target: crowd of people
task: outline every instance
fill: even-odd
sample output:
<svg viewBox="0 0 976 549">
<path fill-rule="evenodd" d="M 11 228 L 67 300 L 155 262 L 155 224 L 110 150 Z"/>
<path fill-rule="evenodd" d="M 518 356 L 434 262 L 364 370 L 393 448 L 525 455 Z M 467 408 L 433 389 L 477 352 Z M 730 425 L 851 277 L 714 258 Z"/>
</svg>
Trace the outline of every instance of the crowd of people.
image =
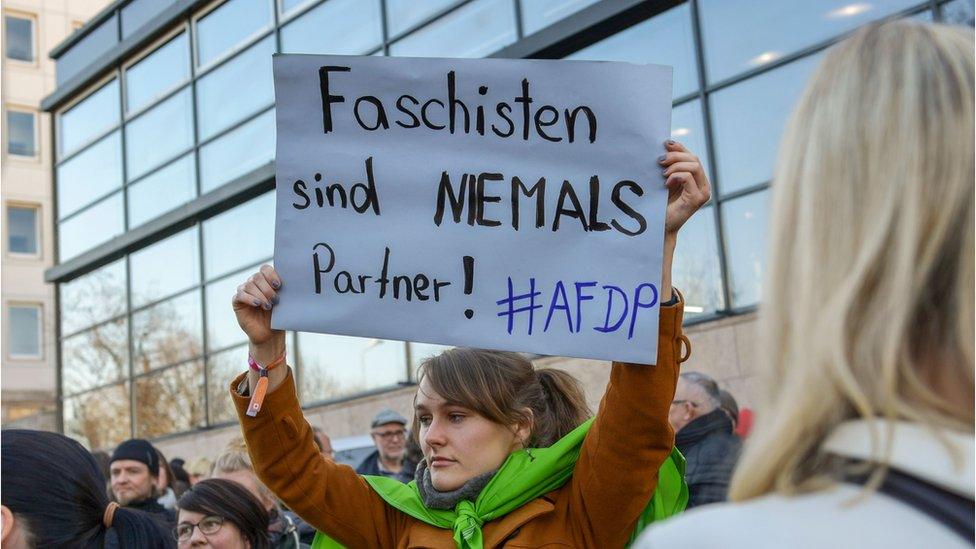
<svg viewBox="0 0 976 549">
<path fill-rule="evenodd" d="M 679 370 L 691 348 L 681 329 L 684 299 L 671 285 L 671 267 L 681 227 L 710 199 L 710 185 L 698 157 L 671 139 L 659 160 L 669 195 L 665 220 L 658 351 L 654 366 L 613 362 L 607 389 L 594 416 L 576 379 L 562 370 L 536 367 L 520 353 L 453 348 L 426 360 L 420 368 L 413 419 L 389 409 L 379 410 L 368 429 L 376 447 L 355 469 L 335 462 L 331 439 L 304 419 L 287 359 L 284 333 L 270 326 L 271 310 L 285 281 L 268 265 L 239 285 L 232 308 L 250 343 L 247 369 L 228 384 L 243 433 L 216 455 L 168 461 L 150 441 L 135 439 L 95 454 L 60 434 L 11 429 L 2 433 L 2 547 L 184 547 L 245 548 L 570 546 L 575 547 L 966 547 L 974 542 L 974 60 L 972 31 L 938 25 L 898 22 L 867 26 L 831 49 L 808 85 L 785 132 L 774 184 L 770 247 L 759 326 L 763 399 L 757 403 L 755 425 L 741 413 L 734 396 L 706 373 Z"/>
</svg>

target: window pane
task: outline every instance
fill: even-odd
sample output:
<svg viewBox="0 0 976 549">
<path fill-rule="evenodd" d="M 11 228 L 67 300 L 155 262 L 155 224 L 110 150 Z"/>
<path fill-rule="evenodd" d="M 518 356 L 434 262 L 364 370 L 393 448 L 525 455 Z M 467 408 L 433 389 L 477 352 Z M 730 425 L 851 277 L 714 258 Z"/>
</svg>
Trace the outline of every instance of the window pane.
<svg viewBox="0 0 976 549">
<path fill-rule="evenodd" d="M 36 153 L 35 134 L 35 117 L 33 113 L 17 111 L 7 111 L 7 141 L 8 153 L 13 155 L 28 156 L 34 156 Z"/>
<path fill-rule="evenodd" d="M 25 61 L 33 61 L 33 23 L 32 19 L 7 15 L 5 18 L 5 48 L 6 58 L 11 59 Z"/>
<path fill-rule="evenodd" d="M 201 356 L 203 351 L 202 338 L 202 307 L 200 291 L 192 291 L 188 293 L 134 313 L 132 317 L 133 357 L 133 371 L 136 376 L 151 370 Z"/>
<path fill-rule="evenodd" d="M 271 25 L 271 3 L 267 0 L 229 0 L 196 22 L 198 43 L 198 66 L 206 65 L 230 50 L 258 31 Z"/>
<path fill-rule="evenodd" d="M 303 402 L 308 403 L 356 394 L 375 388 L 393 385 L 406 379 L 405 346 L 404 342 L 323 334 L 298 333 L 302 369 L 300 395 Z"/>
<path fill-rule="evenodd" d="M 389 36 L 393 37 L 410 28 L 457 2 L 457 0 L 430 0 L 423 2 L 417 2 L 413 0 L 386 0 L 386 7 L 389 31 Z"/>
<path fill-rule="evenodd" d="M 823 0 L 816 2 L 805 0 L 701 0 L 700 9 L 703 38 L 709 82 L 716 82 L 773 61 L 800 50 L 805 47 L 834 37 L 869 21 L 874 20 L 918 4 L 918 0 L 887 0 L 883 2 L 863 2 L 853 3 L 848 0 Z"/>
<path fill-rule="evenodd" d="M 38 253 L 37 238 L 37 208 L 7 207 L 7 214 L 8 250 L 13 253 L 34 254 Z"/>
<path fill-rule="evenodd" d="M 274 99 L 272 65 L 272 55 L 274 51 L 273 37 L 268 37 L 230 61 L 200 79 L 197 90 L 197 111 L 199 118 L 199 134 L 202 141 L 259 109 L 272 103 Z M 247 82 L 247 86 L 242 86 L 242 82 Z"/>
<path fill-rule="evenodd" d="M 122 319 L 97 326 L 90 330 L 62 340 L 62 387 L 64 394 L 69 395 L 79 393 L 91 388 L 123 379 L 128 373 L 128 349 L 126 321 Z"/>
<path fill-rule="evenodd" d="M 765 247 L 765 238 L 767 227 L 768 191 L 763 191 L 725 202 L 722 206 L 723 229 L 727 243 L 727 257 L 733 305 L 737 307 L 755 304 L 760 300 Z"/>
<path fill-rule="evenodd" d="M 475 0 L 429 25 L 394 43 L 390 48 L 391 55 L 404 56 L 424 56 L 474 58 L 487 56 L 503 48 L 516 40 L 514 4 L 511 0 Z"/>
<path fill-rule="evenodd" d="M 60 157 L 65 157 L 91 139 L 119 123 L 120 99 L 118 81 L 114 79 L 64 113 L 60 115 L 59 127 Z"/>
<path fill-rule="evenodd" d="M 674 66 L 674 96 L 678 97 L 697 90 L 698 82 L 689 4 L 685 3 L 567 56 L 567 59 L 621 61 L 640 64 L 654 63 Z"/>
<path fill-rule="evenodd" d="M 453 348 L 452 346 L 424 343 L 409 342 L 410 351 L 411 371 L 415 377 L 417 370 L 424 360 L 430 357 L 435 356 L 446 350 Z"/>
<path fill-rule="evenodd" d="M 167 91 L 189 78 L 189 44 L 187 35 L 184 31 L 125 71 L 126 83 L 126 104 L 128 112 L 135 111 L 149 104 L 160 97 Z"/>
<path fill-rule="evenodd" d="M 236 412 L 228 390 L 231 380 L 247 369 L 248 346 L 244 345 L 208 357 L 208 395 L 210 411 L 210 419 L 212 424 L 230 421 L 236 421 Z"/>
<path fill-rule="evenodd" d="M 120 384 L 72 398 L 64 400 L 64 434 L 79 441 L 92 450 L 106 450 L 111 452 L 119 443 L 131 437 L 131 428 L 128 384 Z"/>
<path fill-rule="evenodd" d="M 941 6 L 941 16 L 944 23 L 974 27 L 974 3 L 970 0 L 954 0 Z"/>
<path fill-rule="evenodd" d="M 360 0 L 328 0 L 323 4 L 311 10 L 283 28 L 281 32 L 282 48 L 283 53 L 363 54 L 381 44 L 382 40 L 381 20 L 379 3 L 375 1 L 367 2 Z"/>
<path fill-rule="evenodd" d="M 819 55 L 802 59 L 778 69 L 717 92 L 711 95 L 716 161 L 718 166 L 719 190 L 725 194 L 753 185 L 769 181 L 772 177 L 781 134 L 795 102 L 805 86 L 808 78 L 820 59 Z"/>
<path fill-rule="evenodd" d="M 271 109 L 217 140 L 202 147 L 200 151 L 201 158 L 200 165 L 202 192 L 210 191 L 250 171 L 269 163 L 274 159 L 275 133 L 274 109 Z"/>
<path fill-rule="evenodd" d="M 712 177 L 711 168 L 709 164 L 701 109 L 701 101 L 696 99 L 676 107 L 672 111 L 672 131 L 671 136 L 684 145 L 694 154 L 698 156 L 708 176 Z"/>
<path fill-rule="evenodd" d="M 41 312 L 39 306 L 10 306 L 8 310 L 9 320 L 8 338 L 9 352 L 10 357 L 41 357 Z"/>
<path fill-rule="evenodd" d="M 203 361 L 195 361 L 135 380 L 136 422 L 136 437 L 151 438 L 190 430 L 205 425 L 205 402 L 203 392 Z"/>
<path fill-rule="evenodd" d="M 137 307 L 152 301 L 171 295 L 199 283 L 199 248 L 197 227 L 193 227 L 132 254 L 130 259 L 132 306 Z"/>
<path fill-rule="evenodd" d="M 58 219 L 63 218 L 113 190 L 122 187 L 122 152 L 120 131 L 116 131 L 106 137 L 61 165 L 57 167 Z"/>
<path fill-rule="evenodd" d="M 529 35 L 578 11 L 596 2 L 596 0 L 531 0 L 521 2 L 524 34 Z"/>
<path fill-rule="evenodd" d="M 284 15 L 289 13 L 301 6 L 315 2 L 316 0 L 275 0 L 280 6 L 280 13 Z"/>
<path fill-rule="evenodd" d="M 125 260 L 121 259 L 69 282 L 59 285 L 60 295 L 60 315 L 62 335 L 68 335 L 100 322 L 124 314 L 126 306 Z"/>
<path fill-rule="evenodd" d="M 681 253 L 675 256 L 674 264 L 673 285 L 683 293 L 686 301 L 685 310 L 685 319 L 692 319 L 703 314 L 709 314 L 724 308 L 719 250 L 717 242 L 713 208 L 708 207 L 696 214 L 681 228 Z"/>
<path fill-rule="evenodd" d="M 245 279 L 257 271 L 258 267 L 254 266 L 228 276 L 219 281 L 207 285 L 205 290 L 206 308 L 207 351 L 223 349 L 236 344 L 246 342 L 246 336 L 240 328 L 232 311 L 232 300 L 239 285 L 243 283 Z"/>
<path fill-rule="evenodd" d="M 103 243 L 124 232 L 123 201 L 121 191 L 87 209 L 75 216 L 59 224 L 59 257 L 61 262 L 66 261 Z"/>
<path fill-rule="evenodd" d="M 205 273 L 207 280 L 212 279 L 245 265 L 253 264 L 273 256 L 274 236 L 275 204 L 274 192 L 271 192 L 204 222 L 204 251 Z"/>
<path fill-rule="evenodd" d="M 196 194 L 194 155 L 190 153 L 182 158 L 154 172 L 130 186 L 128 190 L 129 218 L 130 227 L 135 227 L 192 200 Z"/>
<path fill-rule="evenodd" d="M 128 123 L 126 129 L 126 158 L 127 174 L 130 181 L 142 175 L 177 154 L 193 145 L 192 98 L 190 88 L 187 88 Z"/>
</svg>

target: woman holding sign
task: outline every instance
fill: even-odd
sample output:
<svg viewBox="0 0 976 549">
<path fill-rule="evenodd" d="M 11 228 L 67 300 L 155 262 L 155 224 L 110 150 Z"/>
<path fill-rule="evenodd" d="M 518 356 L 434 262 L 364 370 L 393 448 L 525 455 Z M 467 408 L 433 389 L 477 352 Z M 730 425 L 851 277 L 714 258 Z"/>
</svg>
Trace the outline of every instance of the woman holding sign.
<svg viewBox="0 0 976 549">
<path fill-rule="evenodd" d="M 357 476 L 352 470 L 323 459 L 313 443 L 314 433 L 302 416 L 291 371 L 285 364 L 285 334 L 270 327 L 271 311 L 283 282 L 271 266 L 265 266 L 239 287 L 232 303 L 238 320 L 250 341 L 250 370 L 232 382 L 232 393 L 255 469 L 262 481 L 302 518 L 346 547 L 487 547 L 556 544 L 577 547 L 624 547 L 638 526 L 681 510 L 687 495 L 682 480 L 680 455 L 672 456 L 674 436 L 667 417 L 678 377 L 678 364 L 689 355 L 688 341 L 682 334 L 683 299 L 671 287 L 671 265 L 679 228 L 710 198 L 710 187 L 699 160 L 680 144 L 669 140 L 660 161 L 669 191 L 666 217 L 657 366 L 615 363 L 597 417 L 589 421 L 583 394 L 574 378 L 562 371 L 536 370 L 519 354 L 457 348 L 427 360 L 420 369 L 414 429 L 424 453 L 415 484 L 403 485 L 390 479 Z"/>
</svg>

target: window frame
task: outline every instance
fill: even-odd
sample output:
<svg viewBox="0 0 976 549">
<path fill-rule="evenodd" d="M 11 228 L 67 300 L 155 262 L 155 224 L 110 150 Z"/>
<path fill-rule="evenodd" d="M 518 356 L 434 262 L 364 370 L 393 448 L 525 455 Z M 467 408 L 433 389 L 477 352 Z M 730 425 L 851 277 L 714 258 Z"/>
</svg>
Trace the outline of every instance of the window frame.
<svg viewBox="0 0 976 549">
<path fill-rule="evenodd" d="M 135 56 L 126 60 L 120 69 L 120 98 L 123 114 L 123 123 L 134 118 L 170 97 L 194 80 L 194 74 L 192 66 L 193 60 L 193 44 L 196 38 L 190 36 L 190 25 L 184 22 L 148 45 Z M 128 72 L 132 67 L 154 54 L 171 41 L 177 38 L 183 32 L 187 33 L 187 40 L 190 46 L 188 72 L 187 77 L 169 87 L 164 89 L 151 101 L 136 109 L 130 109 L 127 93 L 128 81 Z"/>
<path fill-rule="evenodd" d="M 200 45 L 199 30 L 199 22 L 222 6 L 234 0 L 215 0 L 215 1 L 194 13 L 191 19 L 190 25 L 192 34 L 191 53 L 191 71 L 195 80 L 224 63 L 270 34 L 276 35 L 276 48 L 277 52 L 277 35 L 279 31 L 279 26 L 276 22 L 278 17 L 277 1 L 265 0 L 266 7 L 269 15 L 269 23 L 255 30 L 250 34 L 241 39 L 225 51 L 204 63 L 199 63 L 199 49 Z"/>
<path fill-rule="evenodd" d="M 37 67 L 39 64 L 37 28 L 38 30 L 38 19 L 37 14 L 16 9 L 3 9 L 3 32 L 4 36 L 3 45 L 3 56 L 5 61 L 13 63 L 16 65 L 28 67 Z M 9 35 L 6 27 L 7 21 L 7 17 L 11 17 L 28 20 L 30 23 L 30 45 L 31 59 L 28 61 L 12 58 L 8 56 L 7 38 Z"/>
<path fill-rule="evenodd" d="M 39 259 L 43 257 L 43 246 L 41 224 L 42 226 L 42 206 L 38 203 L 19 201 L 4 201 L 4 232 L 6 236 L 4 243 L 4 251 L 7 256 L 11 258 L 26 259 Z M 34 234 L 36 246 L 36 251 L 32 253 L 17 252 L 10 249 L 10 229 L 9 222 L 10 218 L 9 213 L 9 208 L 29 209 L 34 211 Z"/>
<path fill-rule="evenodd" d="M 4 320 L 7 326 L 3 334 L 7 350 L 5 354 L 7 359 L 22 361 L 35 361 L 40 362 L 44 361 L 45 354 L 44 343 L 45 345 L 44 322 L 44 304 L 38 301 L 22 300 L 11 300 L 6 302 L 4 307 L 5 315 Z M 13 308 L 35 308 L 38 312 L 38 324 L 37 329 L 38 337 L 37 341 L 38 355 L 26 355 L 16 354 L 11 351 L 11 338 L 10 327 L 12 323 L 10 319 L 11 312 Z"/>
<path fill-rule="evenodd" d="M 40 159 L 39 114 L 37 110 L 22 104 L 9 103 L 4 106 L 3 111 L 3 124 L 4 134 L 3 138 L 4 156 L 10 159 L 25 161 L 37 161 Z M 25 155 L 14 153 L 10 151 L 10 134 L 9 113 L 12 112 L 30 114 L 32 118 L 32 123 L 33 155 Z"/>
</svg>

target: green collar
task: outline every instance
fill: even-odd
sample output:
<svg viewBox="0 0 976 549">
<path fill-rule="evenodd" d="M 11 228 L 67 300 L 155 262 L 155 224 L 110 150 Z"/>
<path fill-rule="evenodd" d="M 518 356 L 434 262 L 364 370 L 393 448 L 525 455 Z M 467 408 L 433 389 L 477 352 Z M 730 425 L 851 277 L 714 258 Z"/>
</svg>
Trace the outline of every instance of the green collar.
<svg viewBox="0 0 976 549">
<path fill-rule="evenodd" d="M 440 528 L 452 530 L 458 549 L 483 549 L 482 525 L 503 516 L 533 500 L 561 487 L 572 475 L 586 434 L 593 422 L 591 418 L 549 447 L 528 449 L 512 453 L 474 501 L 460 501 L 454 510 L 429 509 L 423 505 L 415 480 L 405 484 L 387 477 L 365 475 L 364 479 L 390 505 L 422 522 Z M 654 520 L 659 520 L 683 510 L 688 498 L 687 486 L 684 481 L 684 459 L 675 448 L 659 472 L 659 486 L 638 524 L 638 531 Z M 343 547 L 320 532 L 313 542 L 312 549 L 328 549 Z"/>
</svg>

